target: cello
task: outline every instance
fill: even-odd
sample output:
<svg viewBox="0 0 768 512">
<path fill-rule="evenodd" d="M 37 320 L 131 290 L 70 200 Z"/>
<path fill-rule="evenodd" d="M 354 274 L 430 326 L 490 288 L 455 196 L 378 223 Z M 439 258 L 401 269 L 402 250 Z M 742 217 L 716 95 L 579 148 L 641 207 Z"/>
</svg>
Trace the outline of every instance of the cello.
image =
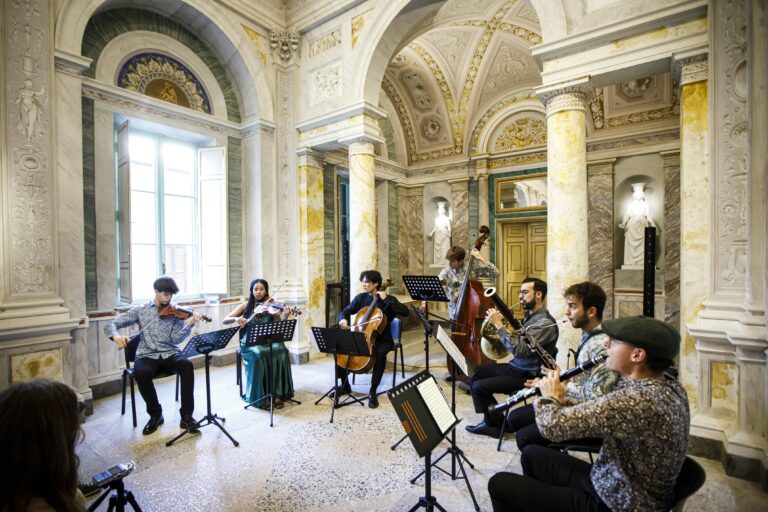
<svg viewBox="0 0 768 512">
<path fill-rule="evenodd" d="M 452 322 L 454 322 L 451 336 L 452 340 L 465 356 L 469 357 L 475 366 L 495 362 L 484 355 L 481 348 L 481 327 L 488 309 L 495 307 L 494 303 L 484 295 L 484 287 L 480 281 L 470 278 L 474 257 L 470 254 L 466 267 L 466 273 L 457 299 Z M 484 243 L 489 237 L 490 231 L 487 226 L 479 226 L 480 235 L 474 243 L 474 249 L 481 250 Z M 469 378 L 456 368 L 457 378 L 466 383 Z M 448 355 L 447 360 L 449 373 L 453 374 L 453 363 Z"/>
<path fill-rule="evenodd" d="M 337 355 L 337 365 L 341 368 L 345 369 L 353 373 L 363 374 L 368 372 L 374 365 L 376 357 L 374 348 L 377 337 L 382 333 L 387 326 L 388 321 L 386 316 L 380 308 L 376 307 L 379 300 L 379 294 L 374 292 L 373 302 L 368 306 L 361 308 L 351 319 L 350 330 L 354 332 L 364 332 L 370 356 L 361 356 Z M 387 278 L 386 283 L 381 283 L 377 291 L 385 291 L 392 283 L 391 278 Z"/>
</svg>

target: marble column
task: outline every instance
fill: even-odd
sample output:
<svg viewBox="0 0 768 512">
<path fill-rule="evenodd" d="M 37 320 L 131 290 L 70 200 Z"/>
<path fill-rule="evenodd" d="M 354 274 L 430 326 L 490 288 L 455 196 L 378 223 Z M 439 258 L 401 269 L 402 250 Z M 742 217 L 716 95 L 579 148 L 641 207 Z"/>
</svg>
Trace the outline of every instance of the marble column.
<svg viewBox="0 0 768 512">
<path fill-rule="evenodd" d="M 274 160 L 274 128 L 267 126 L 260 126 L 244 135 L 242 144 L 243 158 L 242 163 L 243 171 L 242 175 L 243 227 L 241 235 L 243 239 L 244 269 L 244 279 L 239 290 L 231 290 L 232 294 L 241 293 L 247 295 L 249 282 L 256 277 L 264 277 L 278 285 L 273 277 L 277 277 L 278 246 L 277 217 L 278 206 L 274 196 L 278 188 L 277 171 Z"/>
<path fill-rule="evenodd" d="M 424 271 L 424 257 L 422 228 L 423 224 L 423 198 L 424 194 L 422 185 L 408 186 L 397 184 L 398 204 L 398 263 L 400 275 L 421 275 Z"/>
<path fill-rule="evenodd" d="M 689 60 L 683 63 L 681 75 L 680 130 L 681 147 L 680 154 L 680 188 L 681 192 L 680 221 L 680 332 L 683 339 L 679 358 L 682 381 L 688 392 L 692 410 L 696 410 L 699 400 L 705 392 L 698 384 L 697 357 L 696 341 L 685 326 L 694 321 L 707 296 L 710 268 L 710 260 L 708 248 L 710 215 L 709 206 L 709 154 L 707 60 Z"/>
<path fill-rule="evenodd" d="M 487 160 L 483 159 L 476 162 L 476 172 L 478 183 L 478 226 L 472 226 L 479 233 L 479 227 L 484 225 L 490 227 L 490 208 L 495 206 L 495 204 L 491 205 L 489 198 L 488 181 Z M 487 261 L 490 256 L 490 244 L 484 244 L 481 253 Z"/>
<path fill-rule="evenodd" d="M 7 1 L 0 4 L 1 41 L 4 51 L 0 60 L 0 76 L 4 77 L 0 89 L 0 132 L 4 133 L 5 143 L 0 146 L 0 189 L 4 192 L 0 208 L 0 343 L 0 388 L 25 380 L 46 377 L 72 384 L 76 376 L 78 389 L 82 388 L 81 373 L 73 377 L 72 331 L 82 322 L 78 315 L 73 318 L 60 295 L 61 291 L 58 244 L 59 190 L 57 180 L 59 169 L 54 144 L 54 131 L 60 127 L 55 120 L 61 106 L 55 93 L 53 30 L 54 20 L 54 2 L 47 0 L 31 0 L 25 3 Z M 81 102 L 79 95 L 74 100 L 78 110 Z M 77 192 L 82 200 L 82 187 Z M 76 126 L 82 125 L 78 117 Z"/>
<path fill-rule="evenodd" d="M 356 283 L 362 270 L 377 269 L 377 242 L 375 197 L 374 144 L 366 139 L 359 139 L 349 143 L 350 246 L 350 277 L 352 283 Z"/>
<path fill-rule="evenodd" d="M 303 285 L 307 293 L 307 304 L 302 319 L 308 333 L 311 327 L 325 327 L 325 306 L 324 229 L 324 191 L 323 165 L 320 154 L 308 148 L 298 150 L 300 249 Z M 310 348 L 308 340 L 300 340 L 298 358 L 301 363 L 308 360 Z"/>
<path fill-rule="evenodd" d="M 680 324 L 680 151 L 676 150 L 661 153 L 663 164 L 665 192 L 664 217 L 665 229 L 663 234 L 664 240 L 665 263 L 664 280 L 665 310 L 664 321 L 677 328 Z"/>
<path fill-rule="evenodd" d="M 450 180 L 452 209 L 453 216 L 452 221 L 452 245 L 462 247 L 469 250 L 472 243 L 477 236 L 476 233 L 472 239 L 469 223 L 469 183 L 467 178 Z"/>
<path fill-rule="evenodd" d="M 603 320 L 613 318 L 614 287 L 614 219 L 613 215 L 614 195 L 614 168 L 615 158 L 589 162 L 587 169 L 588 203 L 589 213 L 588 226 L 589 248 L 588 262 L 589 268 L 589 280 L 601 286 L 607 295 L 607 299 L 603 316 Z"/>
<path fill-rule="evenodd" d="M 566 304 L 562 294 L 568 285 L 589 279 L 588 256 L 587 178 L 586 159 L 586 119 L 587 103 L 591 90 L 586 80 L 576 84 L 539 90 L 538 94 L 547 107 L 547 156 L 548 178 L 547 245 L 548 308 L 555 318 L 561 318 Z M 562 328 L 558 344 L 559 348 L 558 361 L 565 367 L 568 347 L 576 349 L 579 337 L 578 331 L 568 325 Z"/>
</svg>

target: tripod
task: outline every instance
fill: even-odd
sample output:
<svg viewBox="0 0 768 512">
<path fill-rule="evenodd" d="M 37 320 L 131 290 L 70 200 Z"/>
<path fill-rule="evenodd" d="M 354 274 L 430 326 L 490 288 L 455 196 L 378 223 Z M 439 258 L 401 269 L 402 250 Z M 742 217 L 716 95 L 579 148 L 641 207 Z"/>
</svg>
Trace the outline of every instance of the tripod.
<svg viewBox="0 0 768 512">
<path fill-rule="evenodd" d="M 418 503 L 411 508 L 408 512 L 414 512 L 423 506 L 428 512 L 432 511 L 436 508 L 443 512 L 447 512 L 437 501 L 435 497 L 431 495 L 431 473 L 430 469 L 433 464 L 431 461 L 431 451 L 425 455 L 425 470 L 421 473 L 425 475 L 425 496 L 420 497 Z M 413 479 L 410 483 L 414 483 Z"/>
<path fill-rule="evenodd" d="M 466 484 L 474 505 L 476 511 L 480 510 L 465 469 L 462 460 L 473 469 L 475 469 L 474 465 L 470 462 L 463 452 L 456 444 L 456 428 L 451 431 L 450 444 L 444 453 L 431 463 L 427 463 L 425 470 L 414 477 L 411 481 L 412 485 L 421 475 L 425 475 L 425 480 L 429 480 L 430 475 L 429 467 L 433 466 L 449 476 L 451 476 L 452 480 L 461 479 L 465 480 Z M 452 388 L 451 409 L 455 416 L 456 406 L 456 364 L 454 364 L 451 371 L 452 377 Z M 449 472 L 437 465 L 446 455 L 451 455 L 451 471 Z M 460 477 L 457 472 L 457 461 L 461 475 Z M 438 341 L 443 342 L 441 335 L 438 335 Z"/>
<path fill-rule="evenodd" d="M 230 440 L 237 447 L 240 443 L 234 439 L 227 431 L 219 421 L 224 422 L 225 418 L 219 416 L 212 412 L 210 382 L 210 366 L 212 358 L 211 352 L 225 347 L 239 327 L 233 327 L 233 328 L 202 334 L 191 339 L 181 354 L 185 358 L 194 353 L 204 354 L 205 360 L 206 397 L 207 403 L 207 414 L 195 424 L 191 426 L 174 438 L 166 443 L 167 448 L 173 444 L 184 435 L 195 429 L 212 424 L 216 425 Z"/>
<path fill-rule="evenodd" d="M 111 494 L 108 504 L 108 512 L 114 511 L 119 512 L 125 512 L 126 505 L 130 505 L 135 512 L 142 512 L 131 491 L 126 491 L 124 486 L 123 479 L 120 478 L 109 483 L 109 486 L 101 496 L 88 508 L 89 512 L 94 512 L 104 500 L 107 496 Z"/>
<path fill-rule="evenodd" d="M 267 368 L 267 380 L 269 384 L 268 393 L 252 402 L 248 403 L 244 408 L 246 409 L 268 399 L 270 404 L 270 427 L 273 427 L 275 388 L 273 369 L 273 342 L 278 341 L 284 341 L 292 339 L 296 324 L 296 320 L 290 320 L 286 321 L 261 324 L 252 324 L 249 330 L 246 346 L 265 345 L 269 345 L 269 354 L 266 366 Z M 287 401 L 300 405 L 301 402 L 288 397 Z"/>
</svg>

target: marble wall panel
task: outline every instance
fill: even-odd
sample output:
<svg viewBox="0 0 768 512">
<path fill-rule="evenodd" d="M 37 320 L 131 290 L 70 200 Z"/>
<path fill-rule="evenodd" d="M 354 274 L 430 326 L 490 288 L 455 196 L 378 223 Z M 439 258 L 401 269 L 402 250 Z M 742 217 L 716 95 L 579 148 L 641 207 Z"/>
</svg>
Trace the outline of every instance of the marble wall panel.
<svg viewBox="0 0 768 512">
<path fill-rule="evenodd" d="M 662 236 L 664 237 L 665 265 L 664 278 L 665 308 L 664 321 L 677 328 L 680 324 L 680 163 L 679 152 L 663 154 L 665 178 L 664 182 L 665 190 L 664 195 L 665 199 L 664 210 L 665 231 Z"/>
<path fill-rule="evenodd" d="M 474 240 L 470 240 L 469 197 L 469 180 L 464 180 L 451 182 L 451 197 L 453 214 L 452 245 L 468 248 Z"/>
<path fill-rule="evenodd" d="M 388 249 L 389 273 L 392 278 L 396 288 L 394 292 L 401 293 L 405 293 L 405 289 L 401 282 L 401 275 L 399 267 L 398 248 L 398 234 L 399 216 L 398 197 L 396 184 L 391 181 L 387 181 L 387 194 L 388 202 L 386 206 L 388 210 L 388 238 L 389 242 Z"/>
<path fill-rule="evenodd" d="M 237 95 L 225 68 L 215 53 L 191 32 L 175 22 L 167 18 L 146 10 L 119 8 L 101 12 L 91 17 L 85 30 L 82 47 L 82 55 L 94 60 L 88 75 L 93 76 L 99 56 L 104 47 L 113 39 L 119 35 L 130 31 L 143 30 L 155 32 L 174 38 L 192 50 L 206 65 L 214 75 L 222 90 L 227 108 L 227 116 L 230 121 L 241 122 L 241 117 Z"/>
<path fill-rule="evenodd" d="M 424 265 L 422 228 L 423 224 L 423 186 L 411 187 L 397 186 L 398 198 L 398 222 L 399 228 L 398 245 L 398 265 L 401 275 L 420 275 L 423 271 Z"/>
<path fill-rule="evenodd" d="M 326 282 L 337 282 L 340 278 L 340 256 L 337 251 L 338 235 L 341 229 L 337 229 L 336 214 L 336 190 L 337 188 L 335 166 L 329 164 L 325 166 L 323 173 L 323 197 L 324 203 L 323 207 L 324 225 L 324 273 Z"/>
<path fill-rule="evenodd" d="M 601 286 L 608 296 L 603 316 L 604 320 L 612 318 L 613 306 L 613 262 L 614 252 L 613 227 L 614 223 L 613 212 L 613 167 L 612 163 L 597 165 L 589 165 L 587 179 L 589 216 L 588 223 L 589 251 L 589 280 Z"/>
<path fill-rule="evenodd" d="M 64 379 L 64 365 L 62 349 L 49 349 L 12 356 L 10 357 L 11 379 L 12 384 L 29 381 L 35 379 L 49 379 L 61 381 Z"/>
<path fill-rule="evenodd" d="M 114 116 L 110 106 L 100 102 L 94 102 L 93 132 L 94 184 L 96 192 L 93 198 L 95 212 L 96 260 L 96 284 L 97 306 L 92 309 L 110 310 L 117 306 L 117 265 L 115 217 L 115 186 L 114 125 Z M 86 257 L 89 249 L 86 248 Z"/>
<path fill-rule="evenodd" d="M 83 157 L 83 202 L 84 224 L 85 258 L 85 297 L 87 310 L 94 310 L 98 307 L 97 284 L 97 258 L 96 211 L 95 197 L 96 193 L 94 144 L 94 101 L 87 98 L 82 98 L 82 135 Z"/>
<path fill-rule="evenodd" d="M 234 137 L 228 137 L 227 142 L 227 212 L 229 283 L 229 294 L 238 295 L 247 283 L 244 284 L 243 265 L 243 242 L 242 238 L 243 222 L 242 195 L 242 157 L 241 140 Z"/>
</svg>

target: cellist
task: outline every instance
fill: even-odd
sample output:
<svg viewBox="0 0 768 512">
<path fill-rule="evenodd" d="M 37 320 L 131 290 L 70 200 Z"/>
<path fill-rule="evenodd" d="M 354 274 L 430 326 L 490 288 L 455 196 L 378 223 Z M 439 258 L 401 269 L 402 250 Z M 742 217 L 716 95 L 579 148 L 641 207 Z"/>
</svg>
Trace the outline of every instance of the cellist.
<svg viewBox="0 0 768 512">
<path fill-rule="evenodd" d="M 366 270 L 359 275 L 363 288 L 363 292 L 358 294 L 338 315 L 339 328 L 350 329 L 349 318 L 357 313 L 363 308 L 372 304 L 376 295 L 378 295 L 377 306 L 387 318 L 388 324 L 376 339 L 374 351 L 376 357 L 372 372 L 368 406 L 372 408 L 378 407 L 377 388 L 382 378 L 385 369 L 387 353 L 393 350 L 394 342 L 389 327 L 395 316 L 407 316 L 409 312 L 406 306 L 399 302 L 396 297 L 389 295 L 381 288 L 383 278 L 377 270 Z M 343 383 L 343 392 L 350 392 L 347 369 L 339 368 L 339 375 Z"/>
</svg>

